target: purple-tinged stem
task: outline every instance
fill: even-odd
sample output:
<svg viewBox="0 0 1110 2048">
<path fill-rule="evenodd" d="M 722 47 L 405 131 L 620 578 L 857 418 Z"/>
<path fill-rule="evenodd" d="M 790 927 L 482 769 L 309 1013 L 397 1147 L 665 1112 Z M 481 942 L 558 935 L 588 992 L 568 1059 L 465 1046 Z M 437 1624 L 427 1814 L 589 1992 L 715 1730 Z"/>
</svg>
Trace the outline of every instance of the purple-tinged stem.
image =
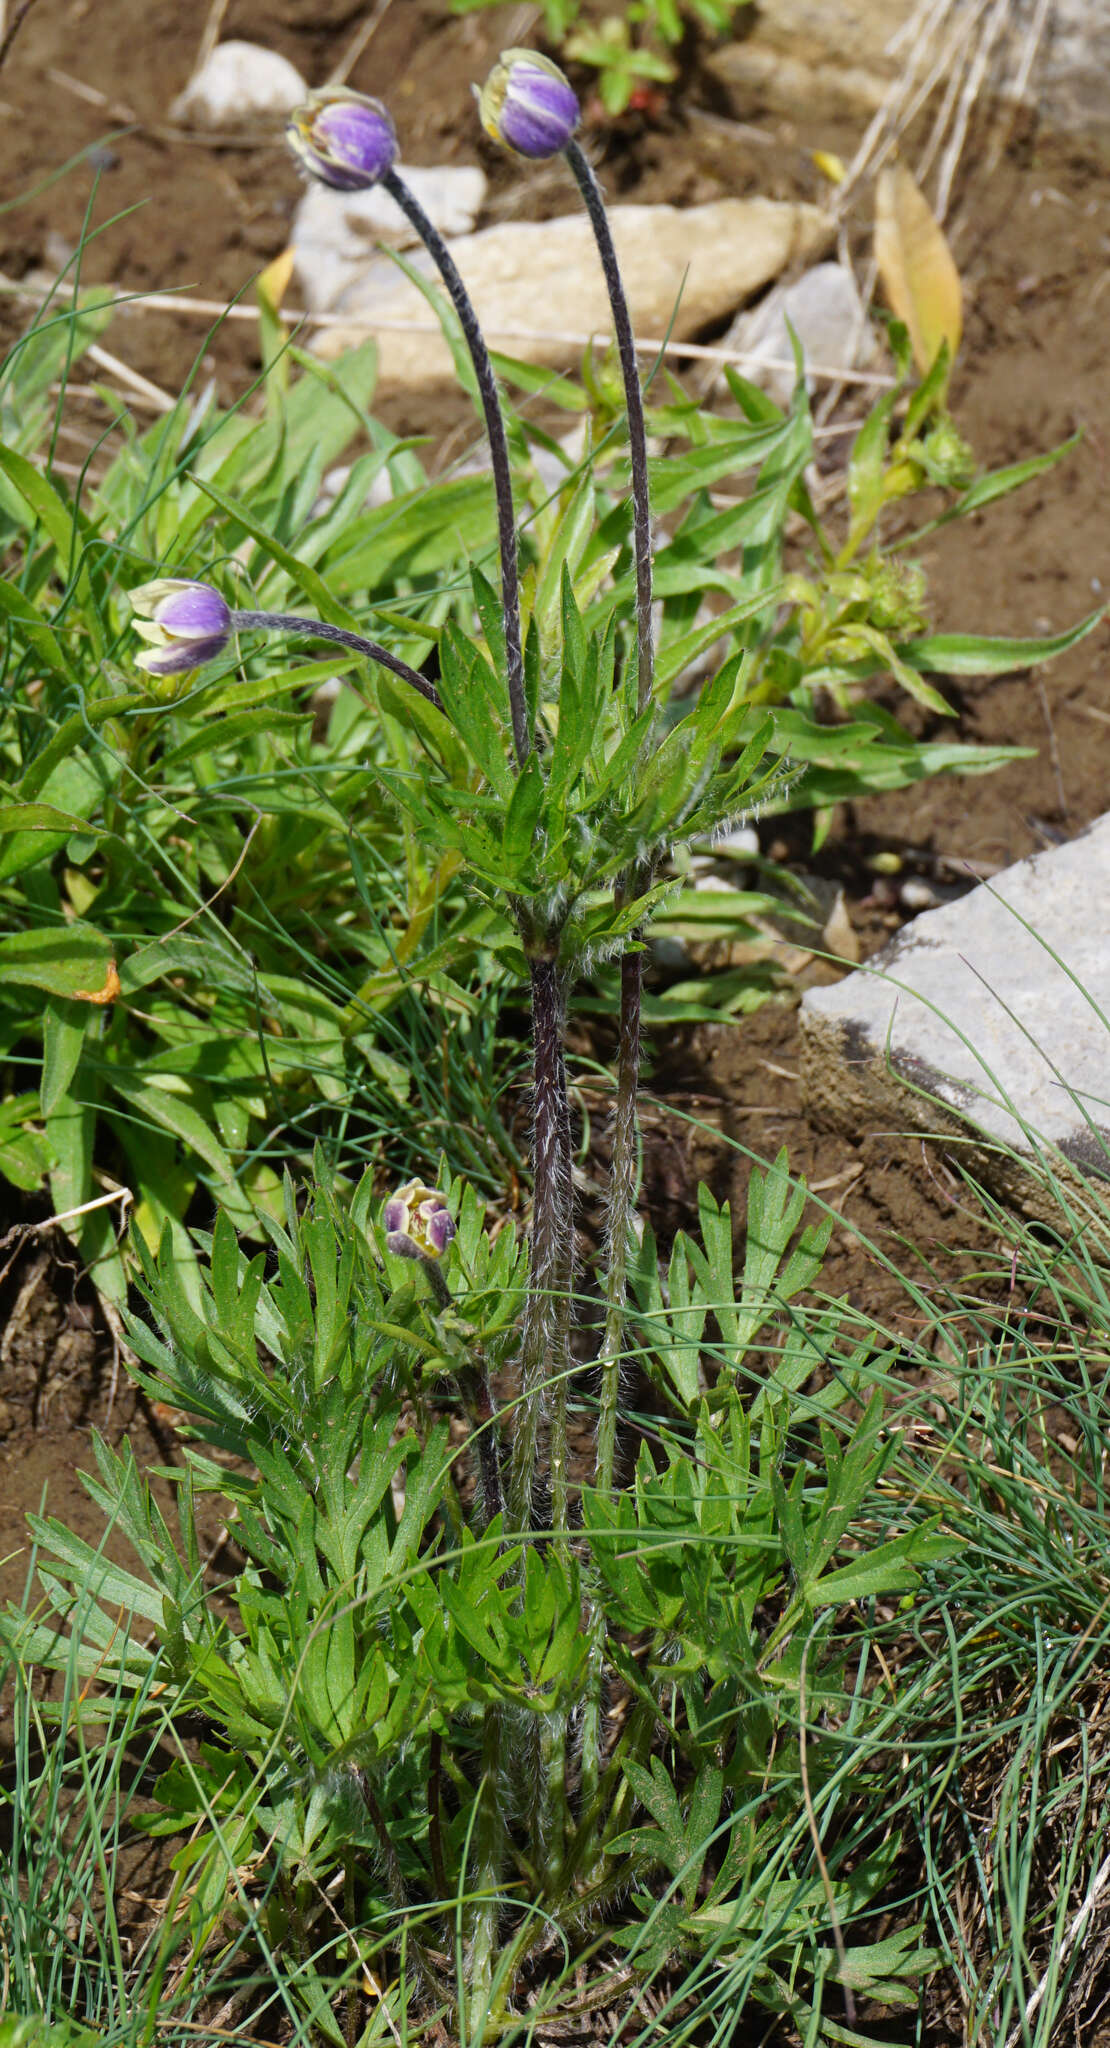
<svg viewBox="0 0 1110 2048">
<path fill-rule="evenodd" d="M 566 1376 L 569 1359 L 569 1324 L 573 1266 L 572 1163 L 570 1120 L 563 1037 L 563 993 L 557 964 L 549 957 L 533 957 L 530 962 L 534 1053 L 533 1110 L 534 1201 L 528 1290 L 521 1347 L 521 1382 L 513 1440 L 508 1493 L 509 1526 L 514 1530 L 527 1529 L 533 1522 L 533 1487 L 540 1445 L 541 1423 L 547 1418 L 553 1528 L 565 1531 L 567 1520 Z"/>
<path fill-rule="evenodd" d="M 620 1395 L 620 1368 L 629 1248 L 637 1178 L 637 1097 L 640 1063 L 643 955 L 636 945 L 621 958 L 618 1072 L 611 1167 L 605 1328 L 601 1348 L 601 1390 L 596 1463 L 596 1482 L 605 1493 L 611 1491 Z M 637 712 L 641 715 L 651 701 L 654 683 L 654 654 L 652 624 L 652 534 L 645 417 L 631 319 L 607 212 L 596 176 L 579 144 L 572 138 L 564 152 L 582 196 L 595 235 L 610 300 L 626 395 L 633 502 L 637 641 Z M 618 887 L 618 897 L 641 893 L 650 884 L 650 871 L 637 867 Z"/>
<path fill-rule="evenodd" d="M 532 750 L 525 691 L 521 633 L 517 535 L 508 444 L 493 365 L 469 294 L 447 245 L 407 185 L 393 168 L 379 181 L 407 217 L 434 260 L 459 319 L 469 349 L 479 389 L 489 443 L 496 500 L 507 679 L 514 744 L 518 767 L 522 767 Z"/>
<path fill-rule="evenodd" d="M 415 689 L 437 708 L 442 709 L 441 700 L 431 683 L 417 671 L 379 643 L 324 621 L 301 618 L 295 615 L 245 611 L 235 611 L 230 614 L 229 630 L 268 630 L 328 641 L 359 653 L 385 668 Z"/>
<path fill-rule="evenodd" d="M 637 639 L 637 711 L 642 714 L 651 699 L 654 676 L 654 655 L 652 625 L 652 541 L 645 416 L 631 319 L 603 195 L 594 172 L 580 145 L 572 138 L 563 152 L 581 193 L 597 243 L 611 307 L 626 396 L 628 420 L 634 524 Z"/>
</svg>

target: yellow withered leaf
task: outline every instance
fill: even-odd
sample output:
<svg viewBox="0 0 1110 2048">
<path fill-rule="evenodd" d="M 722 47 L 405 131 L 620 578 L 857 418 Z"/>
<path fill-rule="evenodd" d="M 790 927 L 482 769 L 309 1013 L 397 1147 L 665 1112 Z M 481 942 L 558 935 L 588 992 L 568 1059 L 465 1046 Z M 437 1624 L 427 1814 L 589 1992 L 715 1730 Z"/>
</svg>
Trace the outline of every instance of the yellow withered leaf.
<svg viewBox="0 0 1110 2048">
<path fill-rule="evenodd" d="M 915 363 L 922 376 L 932 367 L 942 343 L 947 342 L 950 361 L 955 358 L 962 332 L 962 294 L 959 275 L 943 232 L 920 189 L 904 165 L 898 164 L 881 172 L 877 185 L 874 248 L 877 268 L 892 312 L 908 329 Z"/>
<path fill-rule="evenodd" d="M 290 282 L 295 264 L 295 252 L 292 246 L 288 246 L 261 272 L 256 281 L 257 294 L 275 311 L 279 310 Z"/>
<path fill-rule="evenodd" d="M 83 989 L 74 991 L 73 999 L 99 1005 L 106 1005 L 114 1002 L 121 992 L 121 984 L 114 959 L 107 963 L 105 983 L 101 989 L 93 991 Z"/>
</svg>

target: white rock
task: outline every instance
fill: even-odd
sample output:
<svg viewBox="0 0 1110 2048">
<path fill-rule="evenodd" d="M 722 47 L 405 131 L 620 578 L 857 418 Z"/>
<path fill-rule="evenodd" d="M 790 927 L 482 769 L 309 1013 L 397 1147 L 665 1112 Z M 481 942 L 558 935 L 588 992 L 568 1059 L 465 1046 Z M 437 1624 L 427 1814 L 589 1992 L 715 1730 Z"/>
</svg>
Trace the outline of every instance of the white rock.
<svg viewBox="0 0 1110 2048">
<path fill-rule="evenodd" d="M 712 841 L 714 859 L 748 863 L 760 855 L 760 845 L 758 831 L 754 826 L 745 825 L 723 834 Z"/>
<path fill-rule="evenodd" d="M 307 98 L 308 87 L 296 68 L 279 53 L 246 41 L 233 39 L 217 45 L 199 72 L 194 75 L 170 107 L 170 119 L 176 123 L 216 129 L 244 127 L 265 118 L 282 119 Z"/>
<path fill-rule="evenodd" d="M 360 193 L 342 193 L 311 182 L 295 210 L 290 238 L 305 303 L 312 311 L 328 311 L 339 305 L 348 289 L 356 285 L 379 244 L 408 249 L 419 240 L 413 227 L 392 198 L 378 186 Z M 416 168 L 398 167 L 414 195 L 440 233 L 448 237 L 470 232 L 483 204 L 488 183 L 483 172 L 475 166 Z"/>
<path fill-rule="evenodd" d="M 782 407 L 789 404 L 795 381 L 790 329 L 798 336 L 808 369 L 840 371 L 861 368 L 873 355 L 874 341 L 864 306 L 851 272 L 838 262 L 823 262 L 790 284 L 775 287 L 756 309 L 734 320 L 723 345 L 749 358 L 739 365 L 743 374 L 768 392 Z M 807 374 L 807 386 L 812 392 L 815 378 Z"/>
<path fill-rule="evenodd" d="M 788 266 L 814 254 L 832 232 L 826 216 L 815 206 L 762 199 L 728 199 L 689 209 L 660 206 L 613 207 L 610 217 L 636 332 L 646 337 L 688 338 L 724 317 Z M 584 213 L 537 223 L 509 222 L 454 240 L 450 246 L 491 346 L 530 361 L 561 369 L 579 358 L 584 337 L 611 334 L 610 308 L 592 234 Z M 381 382 L 417 389 L 449 380 L 453 374 L 449 353 L 420 293 L 387 257 L 374 257 L 331 308 L 351 317 L 351 325 L 323 330 L 317 345 L 321 353 L 336 354 L 371 331 L 379 337 Z M 431 258 L 421 249 L 411 260 L 429 276 L 435 275 Z"/>
<path fill-rule="evenodd" d="M 961 1155 L 1009 1198 L 1044 1216 L 1056 1207 L 1036 1170 L 1033 1134 L 1058 1149 L 1057 1170 L 1066 1179 L 1088 1171 L 1110 1176 L 1110 1111 L 1107 1082 L 1110 957 L 1101 920 L 1091 910 L 1110 893 L 1110 821 L 1108 814 L 1078 839 L 1022 862 L 951 904 L 920 914 L 880 955 L 836 986 L 806 991 L 801 1010 L 801 1063 L 804 1092 L 811 1110 L 856 1138 L 880 1128 L 961 1131 Z M 986 1141 L 967 1149 L 968 1128 Z"/>
</svg>

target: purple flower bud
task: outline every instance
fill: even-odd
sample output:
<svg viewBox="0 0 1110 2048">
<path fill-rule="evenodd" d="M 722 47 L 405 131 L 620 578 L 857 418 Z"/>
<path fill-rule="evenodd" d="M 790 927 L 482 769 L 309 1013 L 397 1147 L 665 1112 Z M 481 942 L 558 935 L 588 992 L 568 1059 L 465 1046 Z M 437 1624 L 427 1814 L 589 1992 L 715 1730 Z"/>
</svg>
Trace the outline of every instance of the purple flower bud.
<svg viewBox="0 0 1110 2048">
<path fill-rule="evenodd" d="M 418 1260 L 421 1256 L 420 1249 L 411 1237 L 404 1231 L 395 1229 L 386 1231 L 386 1249 L 394 1256 Z"/>
<path fill-rule="evenodd" d="M 441 1192 L 427 1188 L 416 1179 L 402 1186 L 385 1204 L 382 1216 L 388 1250 L 399 1250 L 401 1256 L 414 1256 L 420 1253 L 438 1259 L 443 1255 L 455 1234 L 456 1226 L 446 1206 L 446 1198 Z M 394 1238 L 406 1240 L 404 1246 L 392 1244 Z"/>
<path fill-rule="evenodd" d="M 231 636 L 231 611 L 220 593 L 200 582 L 167 577 L 139 586 L 129 594 L 136 630 L 149 647 L 135 659 L 139 667 L 156 676 L 182 674 L 207 664 L 225 651 Z"/>
<path fill-rule="evenodd" d="M 292 150 L 309 174 L 335 190 L 358 191 L 372 187 L 393 167 L 399 147 L 390 114 L 379 100 L 345 90 L 315 92 L 304 106 L 292 112 L 285 135 Z"/>
<path fill-rule="evenodd" d="M 580 119 L 580 110 L 576 95 L 562 71 L 546 57 L 530 50 L 510 49 L 503 52 L 479 96 L 480 117 L 485 131 L 497 142 L 526 158 L 543 159 L 560 153 L 572 139 Z"/>
<path fill-rule="evenodd" d="M 419 1205 L 414 1222 L 414 1231 L 419 1241 L 424 1243 L 430 1255 L 438 1258 L 442 1256 L 456 1233 L 456 1226 L 441 1197 L 437 1195 Z"/>
</svg>

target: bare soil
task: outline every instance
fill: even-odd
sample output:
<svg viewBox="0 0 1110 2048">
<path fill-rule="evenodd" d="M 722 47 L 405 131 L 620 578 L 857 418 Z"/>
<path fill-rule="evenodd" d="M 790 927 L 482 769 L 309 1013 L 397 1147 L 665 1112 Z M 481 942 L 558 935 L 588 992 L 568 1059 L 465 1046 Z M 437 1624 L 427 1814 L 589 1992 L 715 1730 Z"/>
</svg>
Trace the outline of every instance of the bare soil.
<svg viewBox="0 0 1110 2048">
<path fill-rule="evenodd" d="M 966 337 L 950 393 L 956 422 L 990 468 L 1083 434 L 1068 460 L 1015 498 L 931 537 L 922 550 L 937 628 L 1028 634 L 1060 630 L 1100 603 L 1110 580 L 1105 513 L 1110 416 L 1105 333 L 1110 301 L 1110 164 L 1098 148 L 1025 129 L 992 156 L 989 135 L 972 139 L 949 232 L 967 292 Z M 188 79 L 209 12 L 202 0 L 35 0 L 0 75 L 0 270 L 15 283 L 57 266 L 93 220 L 82 274 L 136 293 L 192 290 L 219 302 L 249 292 L 250 278 L 285 247 L 299 183 L 279 134 L 242 133 L 215 140 L 174 129 L 167 108 Z M 840 1215 L 825 1282 L 862 1314 L 908 1327 L 915 1316 L 901 1274 L 929 1279 L 920 1248 L 952 1275 L 960 1248 L 991 1250 L 946 1165 L 913 1137 L 862 1131 L 851 1141 L 813 1126 L 797 1093 L 794 1007 L 776 1003 L 746 1021 L 682 1032 L 651 1049 L 647 1190 L 665 1230 L 686 1219 L 699 1172 L 743 1214 L 749 1157 L 713 1139 L 714 1126 L 759 1156 L 787 1146 L 791 1164 Z M 876 885 L 875 855 L 900 854 L 905 873 L 951 884 L 968 861 L 981 873 L 1076 834 L 1107 807 L 1110 784 L 1110 625 L 1103 624 L 1071 654 L 1037 674 L 949 684 L 962 737 L 1035 747 L 1036 756 L 972 783 L 949 778 L 842 808 L 820 857 L 810 858 L 804 825 L 770 834 L 765 849 L 841 887 L 865 955 L 905 921 L 906 909 Z M 27 1575 L 23 1512 L 42 1503 L 95 1540 L 101 1527 L 74 1474 L 90 1462 L 89 1427 L 130 1434 L 140 1459 L 164 1463 L 171 1445 L 114 1365 L 111 1340 L 59 1236 L 38 1235 L 0 1255 L 0 1594 L 19 1597 Z M 732 193 L 815 196 L 814 148 L 852 150 L 858 137 L 723 101 L 692 44 L 682 93 L 652 115 L 592 124 L 588 139 L 614 196 L 688 203 Z M 348 82 L 391 102 L 410 163 L 480 159 L 492 179 L 487 217 L 558 212 L 568 201 L 559 175 L 544 166 L 517 172 L 486 147 L 473 114 L 469 84 L 522 28 L 518 6 L 452 20 L 443 0 L 393 0 Z M 119 315 L 107 343 L 139 373 L 173 393 L 198 366 L 228 400 L 240 394 L 259 368 L 252 324 L 219 327 L 143 306 Z M 325 83 L 367 15 L 363 0 L 230 0 L 220 32 L 277 48 L 315 85 Z M 384 392 L 380 409 L 397 428 L 436 433 L 459 420 L 452 397 L 416 417 L 403 394 Z M 24 315 L 18 302 L 0 300 L 8 335 Z M 667 1104 L 709 1127 L 691 1135 Z"/>
</svg>

